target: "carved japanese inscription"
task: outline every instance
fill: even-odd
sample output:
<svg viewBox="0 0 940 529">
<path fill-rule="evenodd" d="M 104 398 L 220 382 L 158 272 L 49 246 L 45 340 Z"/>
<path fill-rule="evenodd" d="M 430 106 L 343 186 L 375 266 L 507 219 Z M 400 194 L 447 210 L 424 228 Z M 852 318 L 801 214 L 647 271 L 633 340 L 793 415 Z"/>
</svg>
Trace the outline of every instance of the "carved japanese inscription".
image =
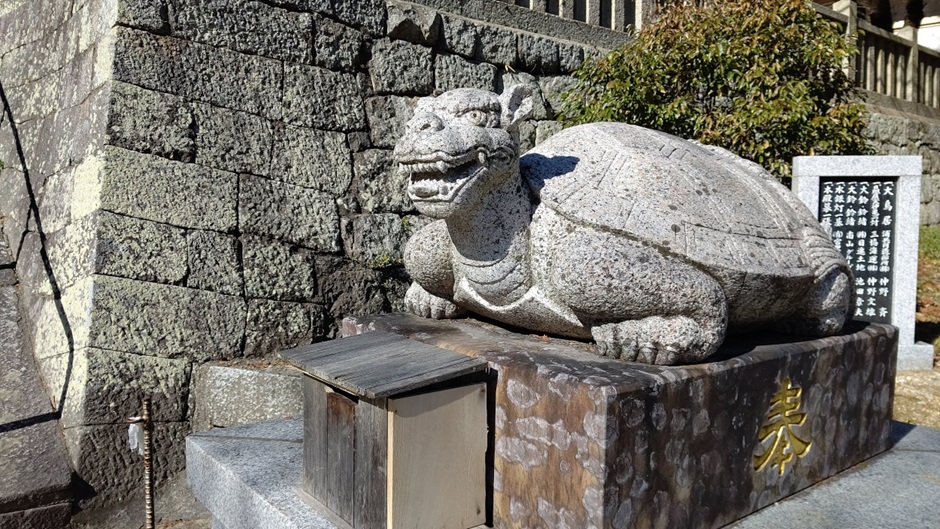
<svg viewBox="0 0 940 529">
<path fill-rule="evenodd" d="M 787 465 L 792 463 L 795 458 L 800 458 L 806 455 L 812 446 L 812 442 L 801 437 L 794 431 L 794 427 L 802 426 L 806 419 L 806 414 L 799 411 L 801 404 L 802 388 L 792 386 L 791 380 L 787 378 L 783 382 L 777 392 L 771 397 L 770 408 L 758 434 L 760 441 L 759 450 L 764 450 L 754 457 L 754 470 L 760 472 L 769 466 L 772 468 L 776 467 L 780 475 L 784 474 Z"/>
<path fill-rule="evenodd" d="M 893 253 L 895 214 L 895 194 L 896 182 L 892 179 L 878 179 L 822 178 L 819 207 L 821 224 L 829 230 L 836 248 L 842 252 L 854 273 L 856 298 L 855 319 L 883 323 L 891 323 Z"/>
</svg>

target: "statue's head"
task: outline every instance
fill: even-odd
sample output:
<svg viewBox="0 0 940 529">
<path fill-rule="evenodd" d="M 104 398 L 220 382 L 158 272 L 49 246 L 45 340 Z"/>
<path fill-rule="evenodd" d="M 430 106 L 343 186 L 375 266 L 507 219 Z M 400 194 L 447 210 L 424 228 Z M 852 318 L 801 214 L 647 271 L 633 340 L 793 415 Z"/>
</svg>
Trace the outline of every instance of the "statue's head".
<svg viewBox="0 0 940 529">
<path fill-rule="evenodd" d="M 488 91 L 475 89 L 456 89 L 437 96 L 422 99 L 417 105 L 414 116 L 407 124 L 405 133 L 395 148 L 395 157 L 399 170 L 410 176 L 408 194 L 419 211 L 433 218 L 446 218 L 466 205 L 477 201 L 516 173 L 519 157 L 517 128 L 532 110 L 531 93 L 524 85 L 515 85 L 500 95 Z"/>
</svg>

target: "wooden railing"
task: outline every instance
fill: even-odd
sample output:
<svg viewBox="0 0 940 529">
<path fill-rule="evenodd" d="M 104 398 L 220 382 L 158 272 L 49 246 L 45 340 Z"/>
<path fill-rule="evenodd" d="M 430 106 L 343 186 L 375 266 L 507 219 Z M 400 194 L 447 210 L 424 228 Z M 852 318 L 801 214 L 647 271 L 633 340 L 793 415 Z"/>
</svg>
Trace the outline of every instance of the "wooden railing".
<svg viewBox="0 0 940 529">
<path fill-rule="evenodd" d="M 499 0 L 504 2 L 527 8 L 537 12 L 542 12 L 568 19 L 574 20 L 618 31 L 624 31 L 629 26 L 636 26 L 637 1 L 632 0 Z"/>
<path fill-rule="evenodd" d="M 856 39 L 859 52 L 854 61 L 844 66 L 859 88 L 899 100 L 925 105 L 934 109 L 940 108 L 940 54 L 916 44 L 917 28 L 905 26 L 897 35 L 881 29 L 857 18 L 857 4 L 851 0 L 840 0 L 831 8 L 814 3 L 814 7 L 821 16 L 839 24 L 849 38 Z M 639 27 L 654 18 L 657 6 L 668 2 L 653 0 L 499 0 L 535 11 L 623 32 L 630 26 Z"/>
<path fill-rule="evenodd" d="M 844 0 L 834 4 L 832 9 L 816 4 L 815 8 L 823 17 L 836 22 L 843 27 L 848 37 L 856 39 L 859 52 L 853 64 L 846 65 L 849 75 L 853 77 L 857 86 L 865 90 L 894 98 L 935 108 L 940 107 L 940 53 L 917 45 L 917 29 L 909 26 L 902 28 L 896 35 L 857 18 L 856 2 Z"/>
</svg>

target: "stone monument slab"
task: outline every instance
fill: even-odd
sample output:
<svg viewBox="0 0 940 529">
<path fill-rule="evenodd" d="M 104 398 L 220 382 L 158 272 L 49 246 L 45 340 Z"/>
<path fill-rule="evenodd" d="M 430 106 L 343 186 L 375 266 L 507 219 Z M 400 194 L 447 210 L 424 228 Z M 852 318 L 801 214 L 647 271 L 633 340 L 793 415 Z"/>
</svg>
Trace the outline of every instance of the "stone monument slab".
<svg viewBox="0 0 940 529">
<path fill-rule="evenodd" d="M 921 156 L 800 156 L 794 158 L 792 190 L 820 221 L 853 269 L 856 293 L 855 319 L 893 324 L 899 328 L 898 369 L 931 369 L 933 365 L 933 347 L 929 344 L 915 342 L 914 336 L 922 163 Z"/>
<path fill-rule="evenodd" d="M 404 314 L 352 317 L 343 324 L 346 335 L 378 330 L 396 333 L 430 345 L 486 360 L 497 378 L 495 393 L 495 453 L 492 471 L 494 527 L 664 527 L 720 527 L 835 474 L 889 448 L 897 329 L 878 323 L 855 323 L 833 337 L 794 342 L 780 334 L 733 338 L 708 363 L 684 366 L 654 366 L 602 358 L 588 350 L 593 346 L 572 341 L 514 333 L 472 320 L 432 320 Z"/>
</svg>

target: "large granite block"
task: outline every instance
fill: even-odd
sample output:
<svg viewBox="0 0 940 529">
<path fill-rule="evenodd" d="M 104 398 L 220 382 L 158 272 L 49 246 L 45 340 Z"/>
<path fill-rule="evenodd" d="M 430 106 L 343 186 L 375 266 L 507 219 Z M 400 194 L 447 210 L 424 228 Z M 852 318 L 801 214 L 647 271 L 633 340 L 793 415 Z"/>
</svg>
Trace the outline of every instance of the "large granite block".
<svg viewBox="0 0 940 529">
<path fill-rule="evenodd" d="M 389 213 L 387 214 L 375 214 L 353 215 L 342 219 L 341 226 L 345 253 L 351 258 L 371 268 L 382 268 L 401 265 L 402 259 L 402 249 L 408 236 L 405 225 L 398 214 Z"/>
<path fill-rule="evenodd" d="M 60 424 L 62 428 L 70 428 L 87 424 L 121 423 L 127 418 L 138 414 L 140 403 L 145 396 L 154 400 L 154 421 L 185 421 L 187 413 L 186 406 L 191 369 L 190 362 L 185 359 L 175 360 L 90 348 L 83 348 L 71 354 L 64 354 L 40 360 L 40 371 L 49 386 L 60 389 L 68 376 L 69 387 L 64 404 Z"/>
<path fill-rule="evenodd" d="M 270 176 L 294 185 L 312 188 L 338 196 L 345 193 L 352 179 L 353 173 L 349 150 L 345 134 L 285 125 L 277 130 L 273 149 Z"/>
<path fill-rule="evenodd" d="M 145 89 L 126 83 L 114 82 L 112 86 L 110 110 L 108 118 L 108 143 L 126 149 L 154 154 L 176 160 L 191 161 L 195 158 L 194 127 L 194 119 L 191 106 L 182 99 L 172 95 Z"/>
<path fill-rule="evenodd" d="M 168 22 L 166 0 L 119 0 L 118 5 L 118 23 L 125 26 L 136 28 L 156 33 L 162 33 L 166 31 Z"/>
<path fill-rule="evenodd" d="M 67 233 L 78 227 L 90 223 L 98 230 L 92 234 L 80 232 L 72 237 L 75 248 L 65 247 L 63 251 L 70 252 L 62 256 L 61 262 L 70 262 L 68 255 L 80 255 L 84 245 L 94 241 L 95 261 L 94 273 L 169 284 L 180 284 L 188 274 L 186 237 L 185 230 L 170 225 L 148 221 L 102 211 L 65 228 Z"/>
<path fill-rule="evenodd" d="M 101 145 L 104 139 L 109 97 L 109 90 L 100 88 L 93 91 L 81 104 L 62 109 L 43 118 L 19 124 L 20 140 L 29 170 L 33 178 L 40 179 L 34 181 L 34 188 L 41 188 L 41 177 L 65 170 L 77 160 L 82 160 Z"/>
<path fill-rule="evenodd" d="M 389 193 L 388 189 L 404 189 L 408 186 L 409 175 L 398 170 L 392 159 L 391 151 L 378 149 L 369 149 L 353 155 L 355 175 L 358 184 L 356 189 L 358 202 L 363 211 L 369 213 L 400 213 L 414 211 L 410 199 L 406 193 Z"/>
<path fill-rule="evenodd" d="M 239 240 L 232 236 L 212 231 L 193 230 L 187 233 L 186 238 L 187 242 L 188 272 L 186 279 L 186 286 L 197 289 L 217 292 L 230 295 L 240 295 L 243 291 L 243 278 L 240 264 Z"/>
<path fill-rule="evenodd" d="M 287 349 L 310 343 L 314 338 L 315 326 L 314 321 L 322 311 L 318 306 L 308 303 L 285 302 L 262 299 L 251 299 L 248 303 L 248 308 L 244 352 L 245 356 L 263 356 Z"/>
<path fill-rule="evenodd" d="M 385 0 L 359 0 L 355 1 L 341 0 L 331 0 L 333 13 L 340 21 L 348 25 L 358 28 L 367 33 L 374 36 L 380 35 L 385 31 L 387 13 Z"/>
<path fill-rule="evenodd" d="M 537 36 L 526 34 L 521 34 L 518 39 L 518 53 L 523 67 L 528 71 L 543 74 L 550 74 L 557 73 L 559 68 L 559 46 L 557 42 L 552 40 Z"/>
<path fill-rule="evenodd" d="M 351 71 L 359 67 L 363 62 L 365 58 L 364 50 L 365 38 L 362 33 L 325 17 L 317 17 L 315 21 L 316 29 L 315 33 L 314 46 L 316 65 L 332 70 Z"/>
<path fill-rule="evenodd" d="M 366 127 L 366 118 L 363 108 L 359 80 L 355 74 L 337 73 L 326 69 L 297 64 L 284 64 L 284 120 L 293 124 L 321 129 L 342 131 L 361 130 Z"/>
<path fill-rule="evenodd" d="M 476 26 L 468 20 L 462 18 L 449 16 L 443 16 L 443 34 L 444 44 L 447 50 L 453 53 L 461 55 L 468 58 L 474 58 L 479 44 L 479 38 L 477 34 Z"/>
<path fill-rule="evenodd" d="M 76 174 L 74 188 L 73 216 L 77 217 L 100 208 L 126 215 L 182 227 L 226 231 L 234 229 L 236 225 L 236 208 L 238 183 L 236 174 L 207 168 L 199 165 L 182 163 L 113 147 L 106 147 L 103 156 L 87 160 Z"/>
<path fill-rule="evenodd" d="M 274 7 L 265 3 L 251 0 L 171 0 L 170 22 L 174 35 L 217 47 L 225 47 L 251 55 L 261 55 L 285 61 L 310 63 L 313 59 L 313 50 L 310 44 L 313 37 L 312 15 Z"/>
<path fill-rule="evenodd" d="M 73 469 L 95 495 L 78 500 L 82 510 L 117 504 L 126 500 L 139 493 L 143 486 L 143 458 L 138 454 L 130 451 L 128 447 L 128 425 L 123 422 L 116 424 L 97 424 L 64 429 L 64 434 Z M 189 422 L 159 422 L 154 425 L 153 441 L 154 445 L 154 482 L 158 488 L 171 477 L 185 469 L 184 439 L 189 430 Z M 141 502 L 139 509 L 143 510 Z"/>
<path fill-rule="evenodd" d="M 822 480 L 888 448 L 898 332 L 892 326 L 854 324 L 841 336 L 791 343 L 778 336 L 743 337 L 725 344 L 711 362 L 696 365 L 661 367 L 606 360 L 589 352 L 593 345 L 514 333 L 470 321 L 439 321 L 397 314 L 346 319 L 345 334 L 383 330 L 487 360 L 497 376 L 495 402 L 494 523 L 496 527 L 720 527 Z"/>
<path fill-rule="evenodd" d="M 441 33 L 442 18 L 439 12 L 424 7 L 393 2 L 388 3 L 387 33 L 390 38 L 412 42 L 433 47 L 438 40 Z"/>
<path fill-rule="evenodd" d="M 94 306 L 91 312 L 88 345 L 98 348 L 165 358 L 185 358 L 200 361 L 224 359 L 239 355 L 245 328 L 246 304 L 244 299 L 218 293 L 98 275 L 94 277 Z"/>
<path fill-rule="evenodd" d="M 192 421 L 193 430 L 199 432 L 218 427 L 224 428 L 272 420 L 303 416 L 302 378 L 299 372 L 283 365 L 259 367 L 235 363 L 230 365 L 219 365 L 205 364 L 195 370 L 191 395 Z"/>
<path fill-rule="evenodd" d="M 315 253 L 310 250 L 287 243 L 249 235 L 244 235 L 242 239 L 243 250 L 242 254 L 246 295 L 250 297 L 283 300 L 311 300 L 316 294 L 316 282 Z"/>
<path fill-rule="evenodd" d="M 372 144 L 376 147 L 393 148 L 404 133 L 406 123 L 412 118 L 417 100 L 413 98 L 393 96 L 371 98 L 366 100 L 366 114 L 368 119 Z"/>
<path fill-rule="evenodd" d="M 196 127 L 198 131 L 195 140 L 196 150 L 195 161 L 200 165 L 227 171 L 265 175 L 268 175 L 274 136 L 274 128 L 271 122 L 261 117 L 249 113 L 233 111 L 211 105 L 197 104 L 194 111 Z"/>
<path fill-rule="evenodd" d="M 64 289 L 59 300 L 54 299 L 52 295 L 20 283 L 20 305 L 22 312 L 22 324 L 27 347 L 32 347 L 34 343 L 43 345 L 34 349 L 34 354 L 38 360 L 65 353 L 71 350 L 87 346 L 89 338 L 88 333 L 94 297 L 92 277 L 87 277 Z M 55 395 L 60 394 L 61 388 L 51 387 L 50 381 L 46 381 L 49 393 Z M 65 318 L 69 324 L 68 330 L 63 324 L 63 317 L 60 310 L 64 311 Z"/>
<path fill-rule="evenodd" d="M 240 179 L 239 200 L 239 227 L 243 233 L 261 235 L 297 244 L 318 251 L 334 251 L 338 250 L 339 220 L 334 199 L 330 195 L 310 189 L 250 175 L 242 175 Z"/>
<path fill-rule="evenodd" d="M 485 63 L 474 64 L 455 55 L 438 55 L 435 61 L 435 76 L 436 91 L 440 93 L 459 88 L 477 88 L 491 91 L 495 89 L 498 70 L 495 66 Z"/>
<path fill-rule="evenodd" d="M 51 31 L 39 38 L 16 47 L 4 52 L 1 71 L 4 75 L 4 79 L 10 79 L 8 87 L 17 86 L 40 79 L 53 73 L 60 69 L 77 55 L 80 32 L 80 27 L 76 18 L 61 26 L 58 31 Z M 43 57 L 42 62 L 34 59 L 38 56 Z M 26 18 L 13 16 L 12 18 Z"/>
<path fill-rule="evenodd" d="M 514 66 L 517 62 L 517 34 L 506 28 L 486 25 L 482 25 L 478 27 L 479 42 L 479 46 L 476 50 L 477 55 L 476 59 L 494 64 Z"/>
<path fill-rule="evenodd" d="M 386 295 L 390 281 L 388 276 L 349 259 L 331 255 L 321 255 L 316 258 L 316 266 L 319 291 L 316 302 L 328 307 L 330 314 L 338 320 L 349 314 L 364 314 L 381 312 L 387 310 L 388 302 Z"/>
<path fill-rule="evenodd" d="M 376 93 L 385 94 L 416 95 L 428 95 L 434 90 L 434 77 L 427 72 L 433 71 L 433 51 L 429 48 L 403 41 L 387 40 L 380 40 L 374 45 L 370 65 L 372 88 Z"/>
<path fill-rule="evenodd" d="M 282 84 L 283 66 L 280 61 L 257 55 L 250 55 L 226 49 L 120 27 L 115 32 L 113 76 L 117 80 L 154 90 L 171 93 L 224 107 L 261 115 L 270 119 L 281 119 L 280 88 Z"/>
</svg>

